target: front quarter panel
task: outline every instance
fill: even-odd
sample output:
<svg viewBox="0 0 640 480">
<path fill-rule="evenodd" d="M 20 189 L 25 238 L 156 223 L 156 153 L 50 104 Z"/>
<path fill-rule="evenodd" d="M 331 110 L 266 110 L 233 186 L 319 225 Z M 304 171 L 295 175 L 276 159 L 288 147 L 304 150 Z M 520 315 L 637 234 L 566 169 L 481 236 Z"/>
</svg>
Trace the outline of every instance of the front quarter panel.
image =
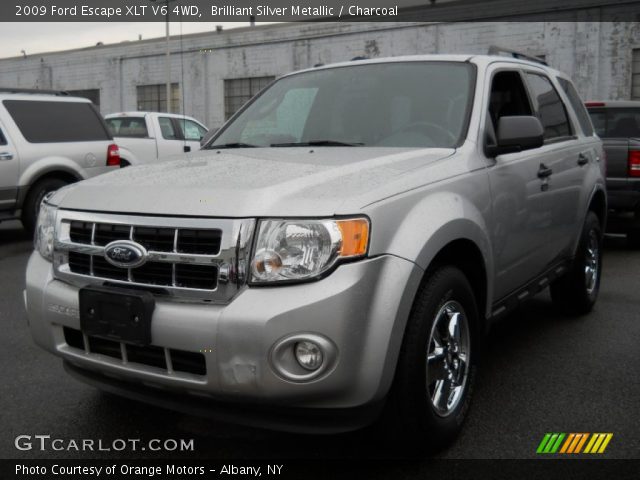
<svg viewBox="0 0 640 480">
<path fill-rule="evenodd" d="M 478 247 L 483 257 L 487 274 L 490 279 L 493 271 L 493 259 L 490 240 L 490 219 L 491 207 L 489 186 L 485 169 L 482 168 L 440 183 L 413 190 L 370 206 L 366 213 L 371 217 L 372 226 L 370 255 L 374 256 L 386 253 L 404 258 L 415 263 L 425 271 L 439 252 L 450 243 L 456 240 L 469 240 Z M 488 281 L 486 305 L 491 306 L 492 282 Z"/>
</svg>

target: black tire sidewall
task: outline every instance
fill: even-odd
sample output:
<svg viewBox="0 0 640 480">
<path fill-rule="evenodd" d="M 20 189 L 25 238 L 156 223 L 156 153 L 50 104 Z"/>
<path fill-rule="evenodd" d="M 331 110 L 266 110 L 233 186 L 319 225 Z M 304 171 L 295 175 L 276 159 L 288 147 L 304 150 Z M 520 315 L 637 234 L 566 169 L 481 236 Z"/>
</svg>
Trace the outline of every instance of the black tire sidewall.
<svg viewBox="0 0 640 480">
<path fill-rule="evenodd" d="M 40 205 L 45 196 L 49 193 L 58 190 L 69 183 L 59 178 L 49 178 L 37 182 L 30 190 L 25 200 L 21 219 L 24 227 L 28 231 L 33 233 L 35 229 Z"/>
<path fill-rule="evenodd" d="M 463 273 L 455 267 L 441 267 L 434 271 L 421 288 L 416 298 L 405 334 L 399 362 L 394 395 L 405 430 L 415 435 L 420 435 L 425 444 L 435 447 L 444 447 L 455 438 L 462 426 L 470 405 L 480 353 L 478 328 L 479 324 L 476 300 L 472 289 Z M 428 387 L 426 383 L 426 370 L 429 336 L 437 314 L 442 306 L 449 300 L 454 300 L 461 304 L 467 317 L 470 336 L 469 372 L 463 396 L 455 410 L 445 418 L 436 413 L 428 394 Z"/>
<path fill-rule="evenodd" d="M 567 313 L 571 315 L 582 315 L 588 313 L 594 306 L 599 293 L 603 264 L 603 234 L 599 219 L 595 213 L 589 212 L 585 220 L 578 247 L 571 269 L 568 274 L 551 285 L 551 293 L 553 301 Z M 598 268 L 595 288 L 591 293 L 587 292 L 584 267 L 590 235 L 594 229 L 598 243 Z"/>
</svg>

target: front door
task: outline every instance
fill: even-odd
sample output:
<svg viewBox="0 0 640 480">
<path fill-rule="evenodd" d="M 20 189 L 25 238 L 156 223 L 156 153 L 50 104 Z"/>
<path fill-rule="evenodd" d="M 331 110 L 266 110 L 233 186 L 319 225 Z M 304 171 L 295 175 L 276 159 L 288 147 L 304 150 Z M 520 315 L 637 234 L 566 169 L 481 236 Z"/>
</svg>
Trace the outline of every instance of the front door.
<svg viewBox="0 0 640 480">
<path fill-rule="evenodd" d="M 495 294 L 498 300 L 522 286 L 539 274 L 543 272 L 550 261 L 548 244 L 553 212 L 551 201 L 550 183 L 543 147 L 522 152 L 501 155 L 489 160 L 489 177 L 492 195 L 492 230 L 496 281 Z M 500 118 L 510 116 L 531 116 L 535 114 L 523 77 L 523 73 L 518 70 L 497 67 L 490 72 L 491 86 L 488 100 L 485 130 L 494 136 Z"/>
</svg>

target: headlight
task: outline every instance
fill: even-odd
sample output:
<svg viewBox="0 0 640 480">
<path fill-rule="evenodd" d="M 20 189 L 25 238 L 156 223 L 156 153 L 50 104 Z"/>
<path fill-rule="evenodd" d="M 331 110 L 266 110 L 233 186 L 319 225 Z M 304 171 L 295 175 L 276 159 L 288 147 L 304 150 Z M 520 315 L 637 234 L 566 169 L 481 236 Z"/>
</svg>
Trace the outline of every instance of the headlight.
<svg viewBox="0 0 640 480">
<path fill-rule="evenodd" d="M 53 251 L 55 224 L 56 207 L 47 204 L 45 199 L 41 204 L 38 216 L 34 241 L 36 250 L 38 250 L 42 257 L 49 261 L 53 261 Z"/>
<path fill-rule="evenodd" d="M 266 283 L 282 281 L 295 281 L 308 280 L 321 275 L 329 270 L 340 260 L 362 257 L 366 254 L 369 237 L 369 221 L 363 217 L 353 219 L 309 220 L 262 220 L 259 225 L 254 257 L 251 266 L 251 283 Z"/>
</svg>

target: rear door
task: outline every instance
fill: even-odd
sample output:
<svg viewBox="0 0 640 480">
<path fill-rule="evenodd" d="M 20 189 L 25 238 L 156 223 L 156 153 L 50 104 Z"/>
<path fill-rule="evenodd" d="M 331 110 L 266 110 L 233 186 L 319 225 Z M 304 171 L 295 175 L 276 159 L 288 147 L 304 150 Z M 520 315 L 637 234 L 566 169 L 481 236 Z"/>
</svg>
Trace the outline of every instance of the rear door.
<svg viewBox="0 0 640 480">
<path fill-rule="evenodd" d="M 12 209 L 15 205 L 18 190 L 19 166 L 19 160 L 17 151 L 8 137 L 8 133 L 0 120 L 0 211 L 8 210 Z"/>
<path fill-rule="evenodd" d="M 580 230 L 584 212 L 581 201 L 586 166 L 595 162 L 595 151 L 584 143 L 584 137 L 570 117 L 568 108 L 551 79 L 544 72 L 527 70 L 525 76 L 536 114 L 544 127 L 544 145 L 540 150 L 539 161 L 540 169 L 549 168 L 550 174 L 545 178 L 547 198 L 550 214 L 547 227 L 547 240 L 545 244 L 545 256 L 549 264 L 562 257 L 570 255 L 576 232 Z"/>
</svg>

